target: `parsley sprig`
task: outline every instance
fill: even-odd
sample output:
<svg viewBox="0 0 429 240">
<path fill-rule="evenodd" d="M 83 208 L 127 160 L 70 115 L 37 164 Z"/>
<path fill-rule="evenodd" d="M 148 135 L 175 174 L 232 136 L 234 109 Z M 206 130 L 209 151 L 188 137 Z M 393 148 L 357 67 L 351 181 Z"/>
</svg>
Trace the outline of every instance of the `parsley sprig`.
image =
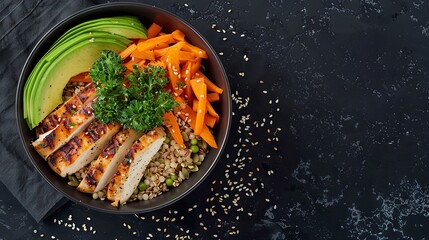
<svg viewBox="0 0 429 240">
<path fill-rule="evenodd" d="M 122 64 L 123 60 L 115 52 L 107 50 L 103 50 L 100 55 L 99 59 L 95 62 L 90 71 L 90 75 L 96 85 L 98 99 L 93 105 L 95 113 L 95 117 L 105 123 L 118 122 L 123 124 L 127 128 L 131 128 L 137 131 L 142 131 L 146 132 L 163 123 L 163 117 L 164 113 L 173 110 L 177 104 L 170 93 L 164 89 L 168 82 L 165 68 L 150 65 L 142 70 L 135 66 L 125 79 L 126 68 Z"/>
</svg>

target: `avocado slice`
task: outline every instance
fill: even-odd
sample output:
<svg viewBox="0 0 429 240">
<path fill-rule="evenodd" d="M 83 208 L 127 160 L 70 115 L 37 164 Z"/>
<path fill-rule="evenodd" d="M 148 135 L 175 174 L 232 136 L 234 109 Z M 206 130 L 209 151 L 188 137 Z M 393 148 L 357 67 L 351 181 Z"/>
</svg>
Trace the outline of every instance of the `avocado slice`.
<svg viewBox="0 0 429 240">
<path fill-rule="evenodd" d="M 62 93 L 65 86 L 71 77 L 82 72 L 88 71 L 99 56 L 99 53 L 104 49 L 109 49 L 118 52 L 127 47 L 131 41 L 124 37 L 106 32 L 92 32 L 90 33 L 85 33 L 76 39 L 62 43 L 44 56 L 39 65 L 35 67 L 30 75 L 29 84 L 25 86 L 24 93 L 24 111 L 26 114 L 26 120 L 31 130 L 62 102 Z"/>
<path fill-rule="evenodd" d="M 118 17 L 105 18 L 101 18 L 87 21 L 75 26 L 69 30 L 64 34 L 54 43 L 53 47 L 54 47 L 73 38 L 83 32 L 100 31 L 104 31 L 109 32 L 115 34 L 121 35 L 127 38 L 136 39 L 147 38 L 147 30 L 137 17 L 129 16 L 116 16 Z"/>
</svg>

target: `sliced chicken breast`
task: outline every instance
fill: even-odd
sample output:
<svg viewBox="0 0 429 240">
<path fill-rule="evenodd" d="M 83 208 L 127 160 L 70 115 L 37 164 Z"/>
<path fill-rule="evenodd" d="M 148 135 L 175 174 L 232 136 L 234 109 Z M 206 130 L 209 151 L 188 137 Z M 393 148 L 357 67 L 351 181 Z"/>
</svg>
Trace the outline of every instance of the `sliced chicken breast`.
<svg viewBox="0 0 429 240">
<path fill-rule="evenodd" d="M 97 192 L 103 189 L 111 180 L 118 169 L 118 167 L 132 145 L 138 138 L 142 136 L 142 133 L 129 129 L 122 129 L 111 139 L 106 147 L 96 160 L 92 162 L 88 170 L 86 175 L 81 182 L 77 189 L 82 192 L 92 193 Z"/>
<path fill-rule="evenodd" d="M 35 129 L 36 134 L 36 138 L 43 134 L 53 129 L 58 126 L 59 123 L 64 119 L 70 118 L 77 110 L 82 108 L 83 104 L 77 96 L 74 96 L 67 101 L 59 108 L 50 114 L 45 118 L 42 121 Z"/>
<path fill-rule="evenodd" d="M 70 117 L 80 109 L 94 99 L 96 95 L 95 85 L 93 83 L 89 83 L 79 92 L 74 95 L 68 100 L 60 107 L 47 116 L 35 129 L 36 136 L 37 138 L 41 135 L 53 129 L 58 126 L 61 121 Z"/>
<path fill-rule="evenodd" d="M 96 96 L 96 91 L 95 84 L 91 82 L 92 83 L 88 83 L 82 90 L 75 94 L 80 100 L 82 103 L 86 104 L 93 100 Z"/>
<path fill-rule="evenodd" d="M 75 136 L 83 131 L 91 122 L 95 120 L 91 102 L 89 105 L 85 106 L 71 116 L 61 121 L 56 127 L 45 133 L 39 136 L 39 138 L 35 141 L 32 144 L 38 153 L 45 159 L 69 141 Z"/>
<path fill-rule="evenodd" d="M 106 146 L 109 140 L 120 130 L 121 126 L 120 124 L 105 124 L 97 121 L 92 123 L 82 132 L 74 137 L 66 144 L 57 151 L 47 158 L 48 164 L 56 173 L 63 177 L 66 177 L 66 175 L 75 173 L 95 159 L 102 151 Z"/>
<path fill-rule="evenodd" d="M 114 176 L 108 187 L 107 194 L 107 198 L 112 201 L 113 201 L 112 206 L 118 206 L 119 203 L 123 204 L 128 200 L 139 183 L 147 166 L 152 159 L 152 158 L 159 150 L 165 138 L 166 134 L 162 127 L 157 127 L 151 131 L 144 135 L 137 141 L 132 146 L 119 166 L 118 171 Z"/>
</svg>

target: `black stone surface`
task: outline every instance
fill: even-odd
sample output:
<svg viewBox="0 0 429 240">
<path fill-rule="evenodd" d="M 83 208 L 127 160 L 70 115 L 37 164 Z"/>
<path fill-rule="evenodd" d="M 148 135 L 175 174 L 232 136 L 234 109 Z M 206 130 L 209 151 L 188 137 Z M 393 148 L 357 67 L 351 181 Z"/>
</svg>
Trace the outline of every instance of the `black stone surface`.
<svg viewBox="0 0 429 240">
<path fill-rule="evenodd" d="M 206 181 L 188 196 L 168 208 L 145 214 L 133 215 L 110 215 L 93 211 L 70 202 L 40 223 L 36 223 L 7 190 L 0 184 L 0 239 L 32 239 L 40 237 L 66 239 L 162 239 L 188 236 L 193 239 L 425 239 L 429 234 L 429 190 L 427 170 L 429 142 L 429 80 L 429 5 L 423 1 L 340 1 L 333 3 L 322 1 L 215 1 L 207 2 L 190 0 L 185 2 L 167 1 L 144 1 L 178 14 L 198 29 L 219 53 L 228 74 L 234 98 L 234 113 L 232 129 L 227 148 L 221 160 Z"/>
</svg>

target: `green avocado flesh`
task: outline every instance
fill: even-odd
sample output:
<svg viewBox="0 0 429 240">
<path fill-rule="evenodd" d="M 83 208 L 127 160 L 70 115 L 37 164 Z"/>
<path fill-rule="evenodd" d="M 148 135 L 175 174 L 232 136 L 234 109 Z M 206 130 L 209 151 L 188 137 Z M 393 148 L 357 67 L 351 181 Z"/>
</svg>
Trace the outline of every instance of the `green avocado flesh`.
<svg viewBox="0 0 429 240">
<path fill-rule="evenodd" d="M 33 69 L 28 78 L 24 87 L 23 105 L 24 109 L 24 116 L 30 129 L 35 127 L 62 102 L 62 96 L 63 90 L 71 77 L 83 72 L 89 71 L 93 63 L 98 59 L 100 52 L 104 49 L 112 50 L 118 52 L 126 48 L 132 42 L 127 38 L 147 38 L 146 28 L 134 17 L 124 16 L 116 17 L 96 19 L 80 24 L 66 32 L 48 51 L 39 61 Z"/>
<path fill-rule="evenodd" d="M 83 31 L 89 32 L 90 31 L 104 31 L 123 36 L 130 39 L 136 39 L 147 38 L 147 31 L 143 24 L 136 17 L 126 16 L 117 16 L 119 17 L 105 18 L 97 19 L 88 21 L 80 24 L 74 27 L 69 30 L 59 39 L 55 42 L 53 47 L 74 38 L 75 36 L 80 34 Z"/>
</svg>

